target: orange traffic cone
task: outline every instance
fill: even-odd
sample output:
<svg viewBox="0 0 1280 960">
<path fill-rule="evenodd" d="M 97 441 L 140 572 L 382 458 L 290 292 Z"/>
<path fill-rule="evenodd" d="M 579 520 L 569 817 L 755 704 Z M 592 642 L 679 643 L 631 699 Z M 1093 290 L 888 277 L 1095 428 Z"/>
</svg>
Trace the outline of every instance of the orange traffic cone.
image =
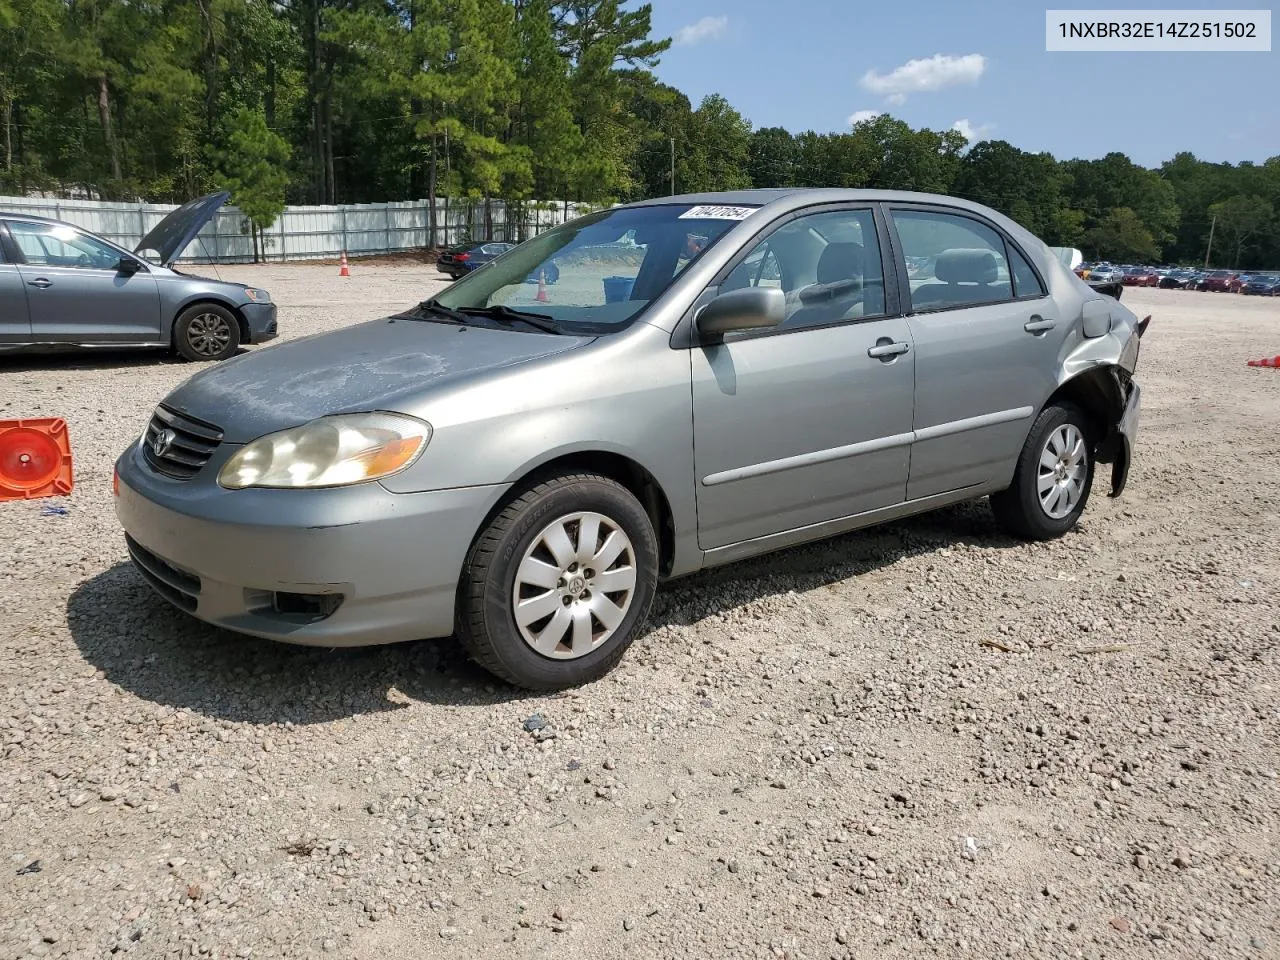
<svg viewBox="0 0 1280 960">
<path fill-rule="evenodd" d="M 1247 361 L 1247 365 L 1255 367 L 1261 367 L 1280 368 L 1280 355 L 1273 357 Z"/>
<path fill-rule="evenodd" d="M 541 270 L 539 274 L 539 282 L 538 291 L 535 298 L 536 301 L 545 303 L 549 301 L 546 284 L 545 275 L 545 270 Z"/>
<path fill-rule="evenodd" d="M 339 276 L 342 277 L 350 277 L 350 274 L 347 257 L 345 250 L 341 254 L 341 266 Z"/>
<path fill-rule="evenodd" d="M 60 418 L 0 421 L 0 501 L 69 495 L 73 489 L 72 460 L 66 422 Z"/>
</svg>

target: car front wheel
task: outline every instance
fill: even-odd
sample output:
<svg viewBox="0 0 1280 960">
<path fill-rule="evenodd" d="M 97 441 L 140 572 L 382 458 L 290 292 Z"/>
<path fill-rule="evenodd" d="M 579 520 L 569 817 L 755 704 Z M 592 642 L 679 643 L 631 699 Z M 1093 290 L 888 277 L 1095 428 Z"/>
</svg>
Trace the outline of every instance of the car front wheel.
<svg viewBox="0 0 1280 960">
<path fill-rule="evenodd" d="M 1012 484 L 1007 490 L 991 495 L 991 505 L 997 521 L 1008 533 L 1024 539 L 1049 540 L 1062 536 L 1076 525 L 1087 504 L 1094 474 L 1094 448 L 1088 419 L 1078 407 L 1065 404 L 1047 406 L 1034 423 L 1019 457 Z"/>
<path fill-rule="evenodd" d="M 472 658 L 488 671 L 519 687 L 542 691 L 565 689 L 600 678 L 614 667 L 645 625 L 656 591 L 659 549 L 651 520 L 637 499 L 617 482 L 595 474 L 563 474 L 540 481 L 509 502 L 474 542 L 461 575 L 457 635 Z"/>
<path fill-rule="evenodd" d="M 174 328 L 174 346 L 179 354 L 189 361 L 220 361 L 234 355 L 240 344 L 239 324 L 234 314 L 226 308 L 215 304 L 197 304 L 180 313 Z"/>
</svg>

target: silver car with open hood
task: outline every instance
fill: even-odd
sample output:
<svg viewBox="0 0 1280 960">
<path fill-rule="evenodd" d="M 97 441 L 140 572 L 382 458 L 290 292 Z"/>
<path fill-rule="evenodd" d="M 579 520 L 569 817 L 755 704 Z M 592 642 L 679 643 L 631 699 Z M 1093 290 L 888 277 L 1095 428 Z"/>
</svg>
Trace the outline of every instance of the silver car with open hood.
<svg viewBox="0 0 1280 960">
<path fill-rule="evenodd" d="M 0 352 L 93 349 L 166 348 L 194 361 L 218 361 L 233 356 L 241 345 L 262 343 L 277 337 L 276 307 L 267 291 L 247 285 L 196 276 L 176 268 L 176 261 L 230 196 L 224 191 L 198 198 L 172 211 L 146 235 L 132 252 L 69 223 L 0 210 Z"/>
</svg>

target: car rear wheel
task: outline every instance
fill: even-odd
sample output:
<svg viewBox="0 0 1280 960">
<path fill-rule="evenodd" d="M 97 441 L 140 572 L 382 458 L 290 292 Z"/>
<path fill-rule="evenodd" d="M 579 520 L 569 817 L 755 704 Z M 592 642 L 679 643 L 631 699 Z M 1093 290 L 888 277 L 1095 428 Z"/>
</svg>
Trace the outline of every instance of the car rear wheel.
<svg viewBox="0 0 1280 960">
<path fill-rule="evenodd" d="M 1019 457 L 1012 486 L 991 496 L 992 509 L 999 524 L 1012 535 L 1029 540 L 1048 540 L 1062 536 L 1075 526 L 1088 501 L 1094 473 L 1094 449 L 1089 420 L 1077 406 L 1064 404 L 1048 406 L 1035 421 Z"/>
<path fill-rule="evenodd" d="M 238 321 L 232 312 L 226 308 L 215 304 L 197 304 L 182 312 L 177 319 L 174 330 L 174 347 L 185 359 L 196 362 L 225 360 L 236 352 L 240 343 L 240 334 Z"/>
<path fill-rule="evenodd" d="M 618 483 L 595 474 L 565 474 L 540 481 L 509 502 L 480 535 L 470 550 L 460 582 L 457 634 L 471 657 L 489 672 L 519 687 L 542 691 L 565 689 L 595 680 L 614 668 L 645 624 L 656 592 L 659 548 L 650 518 L 635 497 Z"/>
</svg>

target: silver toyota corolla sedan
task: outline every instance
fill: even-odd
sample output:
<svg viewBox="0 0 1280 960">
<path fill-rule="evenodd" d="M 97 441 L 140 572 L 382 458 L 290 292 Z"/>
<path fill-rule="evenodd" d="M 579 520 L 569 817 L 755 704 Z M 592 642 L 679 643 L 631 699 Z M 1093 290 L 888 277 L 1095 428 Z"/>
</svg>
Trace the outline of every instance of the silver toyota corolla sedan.
<svg viewBox="0 0 1280 960">
<path fill-rule="evenodd" d="M 1086 507 L 1097 464 L 1110 463 L 1112 496 L 1124 488 L 1138 421 L 1140 390 L 1132 378 L 1146 321 L 1086 285 L 1043 243 L 1007 217 L 974 203 L 938 195 L 795 189 L 665 198 L 592 213 L 531 239 L 435 296 L 400 314 L 268 348 L 198 372 L 161 402 L 142 435 L 117 461 L 117 510 L 135 566 L 160 595 L 205 621 L 264 638 L 334 647 L 456 635 L 476 661 L 511 683 L 543 691 L 587 682 L 611 669 L 643 629 L 659 580 L 987 495 L 1000 526 L 1018 537 L 1045 540 L 1069 532 Z M 554 286 L 527 283 L 554 263 L 560 277 Z"/>
<path fill-rule="evenodd" d="M 69 223 L 0 210 L 0 352 L 94 349 L 167 348 L 192 361 L 218 361 L 234 355 L 241 344 L 262 343 L 277 337 L 276 307 L 266 290 L 197 276 L 175 269 L 176 261 L 230 196 L 224 191 L 198 198 L 172 211 L 149 232 L 132 252 Z"/>
</svg>

